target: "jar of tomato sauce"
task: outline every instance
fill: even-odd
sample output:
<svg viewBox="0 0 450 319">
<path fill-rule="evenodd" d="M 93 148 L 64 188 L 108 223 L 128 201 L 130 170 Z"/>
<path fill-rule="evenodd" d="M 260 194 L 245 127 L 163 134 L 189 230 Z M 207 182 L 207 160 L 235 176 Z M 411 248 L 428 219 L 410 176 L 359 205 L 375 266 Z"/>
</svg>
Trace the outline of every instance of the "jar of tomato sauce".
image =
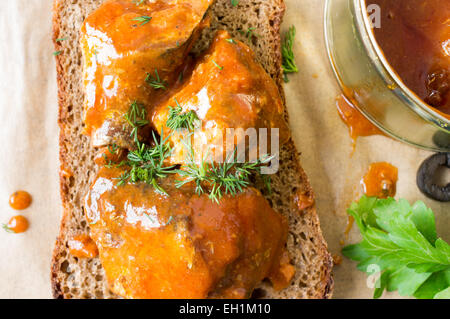
<svg viewBox="0 0 450 319">
<path fill-rule="evenodd" d="M 325 35 L 328 53 L 332 67 L 346 97 L 376 126 L 389 136 L 412 145 L 430 150 L 446 152 L 450 151 L 450 1 L 443 0 L 327 0 L 325 8 Z"/>
</svg>

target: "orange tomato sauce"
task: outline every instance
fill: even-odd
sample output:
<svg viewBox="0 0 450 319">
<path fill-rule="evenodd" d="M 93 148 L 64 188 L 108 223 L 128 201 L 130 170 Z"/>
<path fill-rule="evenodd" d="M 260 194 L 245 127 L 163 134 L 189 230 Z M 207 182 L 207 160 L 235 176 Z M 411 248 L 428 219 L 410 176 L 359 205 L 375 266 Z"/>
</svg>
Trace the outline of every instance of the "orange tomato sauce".
<svg viewBox="0 0 450 319">
<path fill-rule="evenodd" d="M 247 298 L 262 279 L 269 278 L 276 290 L 286 287 L 296 272 L 285 249 L 288 230 L 286 221 L 282 215 L 274 211 L 258 190 L 248 187 L 234 197 L 226 195 L 217 204 L 206 194 L 198 195 L 192 182 L 178 189 L 174 184 L 182 177 L 173 175 L 157 180 L 166 194 L 145 183 L 119 183 L 120 177 L 127 167 L 109 167 L 109 162 L 117 162 L 124 158 L 126 151 L 116 153 L 107 148 L 101 148 L 95 160 L 100 170 L 85 199 L 85 214 L 90 226 L 90 237 L 74 237 L 68 242 L 73 256 L 92 258 L 97 250 L 111 290 L 126 298 Z M 230 128 L 280 128 L 280 145 L 290 137 L 284 118 L 284 108 L 282 98 L 275 83 L 259 64 L 250 49 L 242 43 L 233 41 L 226 31 L 218 32 L 210 49 L 194 60 L 186 56 L 201 31 L 210 21 L 203 16 L 213 0 L 189 1 L 148 1 L 139 6 L 127 0 L 107 1 L 85 20 L 81 30 L 81 45 L 84 60 L 85 114 L 86 134 L 90 134 L 92 144 L 96 147 L 117 143 L 118 147 L 132 149 L 123 136 L 129 137 L 126 127 L 130 123 L 127 112 L 132 101 L 139 102 L 145 108 L 149 126 L 159 130 L 164 126 L 164 137 L 171 131 L 166 126 L 169 106 L 182 105 L 183 111 L 194 110 L 202 123 L 202 138 L 208 146 L 215 145 L 215 130 Z M 306 196 L 298 198 L 298 206 L 304 209 L 314 205 L 314 200 Z M 186 162 L 186 157 L 175 148 L 173 162 L 178 164 Z M 154 88 L 146 80 L 157 75 L 164 88 Z M 148 17 L 145 23 L 134 19 L 144 16 Z M 182 144 L 172 140 L 175 146 Z"/>
<path fill-rule="evenodd" d="M 29 226 L 29 223 L 26 217 L 19 215 L 18 215 L 11 218 L 8 223 L 4 226 L 7 231 L 10 231 L 14 233 L 22 233 L 28 230 Z"/>
<path fill-rule="evenodd" d="M 247 298 L 259 282 L 265 278 L 270 278 L 276 288 L 286 287 L 295 272 L 284 249 L 287 233 L 287 224 L 280 214 L 276 213 L 257 190 L 249 188 L 235 197 L 224 196 L 218 205 L 206 195 L 196 195 L 194 185 L 187 185 L 179 190 L 173 184 L 179 177 L 173 176 L 161 180 L 161 185 L 170 197 L 159 193 L 151 186 L 143 183 L 118 186 L 117 178 L 124 170 L 117 168 L 110 169 L 102 168 L 86 199 L 86 216 L 91 228 L 91 236 L 98 245 L 100 257 L 112 290 L 123 297 L 134 298 Z"/>
<path fill-rule="evenodd" d="M 381 198 L 394 197 L 396 193 L 396 184 L 398 180 L 398 169 L 394 166 L 388 163 L 384 162 L 380 162 L 371 164 L 368 171 L 360 182 L 366 195 Z"/>
<path fill-rule="evenodd" d="M 203 151 L 203 156 L 214 154 L 214 160 L 221 161 L 226 159 L 226 150 L 230 143 L 234 145 L 244 144 L 246 136 L 237 134 L 236 140 L 230 141 L 226 140 L 227 128 L 240 129 L 254 129 L 258 135 L 260 128 L 267 129 L 267 150 L 261 156 L 270 152 L 271 128 L 279 129 L 279 144 L 283 145 L 289 138 L 289 133 L 284 116 L 284 105 L 277 86 L 267 73 L 257 61 L 255 55 L 248 46 L 241 42 L 233 40 L 230 34 L 225 31 L 217 31 L 211 46 L 197 61 L 192 73 L 178 91 L 176 89 L 170 99 L 158 107 L 152 117 L 153 126 L 161 133 L 162 128 L 166 136 L 173 134 L 170 139 L 173 144 L 174 150 L 171 159 L 171 163 L 181 163 L 186 160 L 188 153 L 182 141 L 186 138 L 185 133 L 172 132 L 166 125 L 169 112 L 169 106 L 175 107 L 176 103 L 181 106 L 183 112 L 194 111 L 201 122 L 201 127 L 195 131 L 192 137 L 192 141 L 201 141 L 205 149 L 201 151 L 198 146 L 195 151 L 199 152 Z M 259 149 L 255 147 L 250 150 L 257 153 Z M 202 158 L 201 154 L 197 157 Z"/>
<path fill-rule="evenodd" d="M 349 130 L 350 136 L 353 142 L 353 148 L 355 145 L 358 137 L 376 135 L 384 135 L 381 131 L 366 118 L 364 116 L 355 106 L 349 99 L 343 95 L 338 96 L 336 100 L 336 106 L 339 114 L 342 120 L 347 126 Z"/>
<path fill-rule="evenodd" d="M 10 207 L 16 210 L 23 210 L 27 208 L 31 205 L 32 201 L 32 197 L 28 192 L 24 191 L 16 191 L 11 195 L 9 199 L 9 203 Z"/>
<path fill-rule="evenodd" d="M 76 235 L 68 240 L 69 251 L 72 256 L 80 258 L 94 258 L 98 256 L 98 249 L 95 243 L 89 236 L 85 235 Z"/>
<path fill-rule="evenodd" d="M 190 1 L 161 1 L 153 2 L 147 1 L 139 5 L 130 0 L 115 0 L 105 2 L 85 20 L 81 28 L 81 46 L 84 60 L 83 81 L 86 92 L 84 106 L 85 113 L 84 120 L 86 125 L 85 133 L 96 138 L 96 131 L 103 132 L 127 123 L 123 118 L 133 101 L 140 103 L 150 112 L 157 100 L 163 97 L 167 87 L 176 81 L 183 62 L 200 32 L 208 23 L 202 19 L 212 0 Z M 164 85 L 164 88 L 155 89 L 150 84 L 152 77 Z M 147 17 L 147 20 L 139 21 L 142 17 Z"/>
<path fill-rule="evenodd" d="M 375 36 L 388 61 L 406 85 L 423 100 L 435 109 L 448 117 L 450 116 L 450 2 L 446 0 L 371 0 L 367 3 L 380 5 L 381 13 L 381 27 L 374 29 Z"/>
</svg>

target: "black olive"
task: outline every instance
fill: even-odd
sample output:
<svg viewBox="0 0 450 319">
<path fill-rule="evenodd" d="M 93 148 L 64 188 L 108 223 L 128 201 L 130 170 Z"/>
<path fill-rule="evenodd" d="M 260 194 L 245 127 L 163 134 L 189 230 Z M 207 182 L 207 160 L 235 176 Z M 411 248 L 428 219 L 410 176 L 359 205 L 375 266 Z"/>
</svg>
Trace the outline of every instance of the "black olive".
<svg viewBox="0 0 450 319">
<path fill-rule="evenodd" d="M 441 148 L 450 150 L 450 134 L 444 131 L 437 131 L 433 136 L 433 141 L 435 145 Z"/>
<path fill-rule="evenodd" d="M 417 176 L 417 183 L 418 187 L 424 195 L 432 199 L 443 202 L 450 202 L 450 182 L 445 186 L 441 186 L 435 183 L 435 174 L 440 167 L 445 167 L 450 168 L 450 153 L 438 153 L 427 158 L 421 165 L 418 171 Z"/>
<path fill-rule="evenodd" d="M 265 298 L 267 294 L 265 290 L 261 288 L 256 288 L 252 293 L 250 298 L 253 299 L 263 299 Z"/>
</svg>

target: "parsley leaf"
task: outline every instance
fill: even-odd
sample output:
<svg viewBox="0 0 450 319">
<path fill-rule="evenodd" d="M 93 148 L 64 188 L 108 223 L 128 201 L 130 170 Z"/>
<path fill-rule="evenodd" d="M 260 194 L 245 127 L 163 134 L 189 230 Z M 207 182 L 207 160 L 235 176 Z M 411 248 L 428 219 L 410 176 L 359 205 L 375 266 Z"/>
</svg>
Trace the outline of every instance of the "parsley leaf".
<svg viewBox="0 0 450 319">
<path fill-rule="evenodd" d="M 381 272 L 377 288 L 374 293 L 374 298 L 380 297 L 384 290 L 391 291 L 397 290 L 400 295 L 411 296 L 418 298 L 429 298 L 446 296 L 446 291 L 450 285 L 450 246 L 441 239 L 437 239 L 434 214 L 423 202 L 418 201 L 412 206 L 405 200 L 401 199 L 397 201 L 392 198 L 380 199 L 363 196 L 358 203 L 353 203 L 348 210 L 348 214 L 354 217 L 363 238 L 360 243 L 344 247 L 343 253 L 346 257 L 359 262 L 358 269 L 367 273 L 370 265 L 377 265 Z"/>
<path fill-rule="evenodd" d="M 450 299 L 450 287 L 438 293 L 434 296 L 434 299 Z"/>
</svg>

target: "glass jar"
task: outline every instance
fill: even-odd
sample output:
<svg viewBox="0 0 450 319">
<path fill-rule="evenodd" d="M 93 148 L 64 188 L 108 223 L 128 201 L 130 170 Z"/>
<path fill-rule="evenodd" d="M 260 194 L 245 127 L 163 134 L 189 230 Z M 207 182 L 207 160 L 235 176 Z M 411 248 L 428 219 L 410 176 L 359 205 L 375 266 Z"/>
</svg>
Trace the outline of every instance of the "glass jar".
<svg viewBox="0 0 450 319">
<path fill-rule="evenodd" d="M 446 152 L 450 151 L 450 122 L 448 118 L 430 107 L 405 85 L 387 61 L 381 49 L 377 43 L 372 28 L 372 22 L 367 11 L 365 0 L 327 0 L 325 7 L 325 36 L 328 53 L 331 64 L 338 81 L 346 97 L 355 102 L 358 109 L 376 126 L 389 136 L 409 144 L 428 150 Z"/>
</svg>

